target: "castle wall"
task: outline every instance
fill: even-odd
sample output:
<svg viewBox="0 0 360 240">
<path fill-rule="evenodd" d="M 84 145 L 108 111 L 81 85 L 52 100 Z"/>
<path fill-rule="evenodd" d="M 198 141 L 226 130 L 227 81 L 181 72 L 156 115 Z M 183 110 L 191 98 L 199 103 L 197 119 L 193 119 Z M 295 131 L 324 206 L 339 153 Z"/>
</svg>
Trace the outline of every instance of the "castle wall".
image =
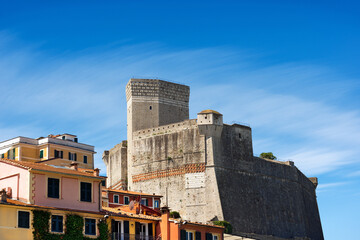
<svg viewBox="0 0 360 240">
<path fill-rule="evenodd" d="M 283 162 L 266 160 L 252 156 L 251 137 L 251 132 L 246 130 L 246 127 L 230 126 L 225 125 L 223 130 L 219 149 L 220 153 L 216 154 L 215 165 L 216 176 L 224 219 L 232 223 L 235 233 L 254 233 L 262 235 L 273 235 L 286 238 L 301 237 L 311 237 L 311 239 L 323 239 L 321 224 L 318 211 L 314 184 L 307 178 L 290 162 Z"/>
<path fill-rule="evenodd" d="M 314 184 L 292 165 L 294 163 L 274 161 L 253 157 L 251 131 L 250 127 L 239 125 L 224 125 L 222 130 L 221 137 L 214 137 L 201 135 L 196 120 L 189 120 L 159 127 L 140 130 L 133 133 L 133 145 L 134 149 L 132 161 L 133 167 L 130 177 L 133 181 L 132 190 L 138 191 L 143 190 L 164 195 L 163 204 L 168 196 L 168 205 L 174 210 L 179 211 L 183 218 L 195 221 L 205 222 L 214 219 L 230 221 L 234 228 L 234 233 L 240 234 L 247 233 L 268 236 L 272 235 L 285 238 L 302 237 L 310 236 L 314 239 L 323 239 L 317 205 Z M 206 133 L 212 132 L 207 128 Z"/>
<path fill-rule="evenodd" d="M 127 179 L 128 175 L 127 162 L 127 142 L 123 141 L 122 143 L 116 145 L 115 147 L 108 151 L 105 151 L 103 155 L 103 160 L 107 168 L 107 186 L 116 189 L 127 189 Z"/>
<path fill-rule="evenodd" d="M 205 168 L 204 137 L 199 135 L 196 123 L 196 120 L 187 120 L 180 123 L 167 125 L 159 127 L 134 132 L 133 137 L 133 145 L 132 172 L 130 178 L 132 182 L 132 190 L 136 191 L 145 190 L 148 192 L 154 192 L 163 196 L 162 204 L 168 202 L 172 210 L 179 211 L 182 217 L 199 221 L 204 221 L 203 213 L 205 210 Z"/>
</svg>

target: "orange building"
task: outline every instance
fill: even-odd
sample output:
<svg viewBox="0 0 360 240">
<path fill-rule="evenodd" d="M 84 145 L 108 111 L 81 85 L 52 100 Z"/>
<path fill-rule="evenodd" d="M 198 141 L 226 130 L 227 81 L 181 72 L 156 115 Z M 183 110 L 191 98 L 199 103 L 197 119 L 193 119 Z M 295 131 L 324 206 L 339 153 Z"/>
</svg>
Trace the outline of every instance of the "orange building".
<svg viewBox="0 0 360 240">
<path fill-rule="evenodd" d="M 124 205 L 128 205 L 132 201 L 140 202 L 143 206 L 159 211 L 160 209 L 161 200 L 162 196 L 158 195 L 138 192 L 129 191 L 112 189 L 103 189 L 102 193 L 103 205 L 104 206 L 109 207 L 113 207 L 115 208 Z"/>
<path fill-rule="evenodd" d="M 156 231 L 160 232 L 162 240 L 224 240 L 224 227 L 219 226 L 200 223 L 185 221 L 187 220 L 175 219 L 170 219 L 170 215 L 169 210 L 167 207 L 161 208 L 161 220 Z"/>
</svg>

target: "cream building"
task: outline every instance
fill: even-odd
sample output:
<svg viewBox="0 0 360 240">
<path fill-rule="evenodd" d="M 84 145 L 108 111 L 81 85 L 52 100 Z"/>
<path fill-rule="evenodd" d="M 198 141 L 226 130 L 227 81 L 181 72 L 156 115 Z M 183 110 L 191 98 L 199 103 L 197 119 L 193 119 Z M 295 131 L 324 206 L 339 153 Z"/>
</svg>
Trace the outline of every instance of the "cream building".
<svg viewBox="0 0 360 240">
<path fill-rule="evenodd" d="M 79 143 L 76 135 L 68 134 L 62 134 L 60 135 L 50 135 L 47 137 L 42 137 L 35 139 L 20 136 L 6 141 L 0 142 L 0 158 L 4 158 L 22 161 L 35 162 L 43 162 L 45 161 L 52 165 L 67 166 L 69 165 L 69 161 L 77 162 L 79 167 L 79 168 L 94 169 L 94 153 L 95 155 L 94 146 L 81 143 Z"/>
</svg>

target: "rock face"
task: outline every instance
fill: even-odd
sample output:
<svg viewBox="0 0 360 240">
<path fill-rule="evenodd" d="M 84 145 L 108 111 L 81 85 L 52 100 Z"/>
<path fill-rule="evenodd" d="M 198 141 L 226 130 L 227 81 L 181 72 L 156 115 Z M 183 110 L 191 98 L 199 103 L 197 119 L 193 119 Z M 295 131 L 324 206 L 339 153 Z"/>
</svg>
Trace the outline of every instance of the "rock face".
<svg viewBox="0 0 360 240">
<path fill-rule="evenodd" d="M 133 191 L 143 191 L 164 195 L 163 203 L 167 203 L 170 208 L 179 212 L 182 217 L 191 221 L 206 222 L 212 220 L 225 220 L 231 222 L 235 234 L 262 239 L 278 238 L 293 239 L 324 239 L 318 209 L 315 190 L 317 183 L 317 178 L 308 179 L 290 162 L 283 162 L 258 158 L 253 156 L 251 127 L 235 124 L 231 125 L 223 124 L 222 115 L 216 111 L 206 110 L 199 113 L 197 119 L 188 120 L 188 109 L 189 87 L 157 80 L 147 80 L 131 79 L 127 86 L 128 141 L 126 147 L 124 144 L 104 153 L 103 157 L 108 171 L 108 186 L 126 188 Z"/>
</svg>

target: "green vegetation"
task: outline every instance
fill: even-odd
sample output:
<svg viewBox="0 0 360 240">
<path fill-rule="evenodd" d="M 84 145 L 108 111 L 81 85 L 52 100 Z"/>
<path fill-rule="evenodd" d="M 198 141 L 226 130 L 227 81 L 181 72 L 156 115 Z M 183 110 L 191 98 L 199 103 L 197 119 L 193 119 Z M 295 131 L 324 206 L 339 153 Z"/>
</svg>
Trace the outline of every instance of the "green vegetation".
<svg viewBox="0 0 360 240">
<path fill-rule="evenodd" d="M 260 154 L 260 157 L 263 158 L 272 160 L 276 160 L 277 158 L 278 157 L 274 156 L 272 152 L 264 152 Z"/>
<path fill-rule="evenodd" d="M 33 210 L 33 239 L 36 240 L 89 240 L 89 239 L 93 240 L 94 239 L 83 236 L 84 223 L 84 219 L 78 215 L 70 214 L 66 215 L 65 225 L 64 230 L 65 228 L 65 234 L 53 234 L 49 232 L 50 228 L 50 221 L 51 213 L 47 211 L 37 210 Z M 108 230 L 108 226 L 105 219 L 101 219 L 97 224 L 99 233 L 97 240 L 108 240 L 110 235 Z"/>
<path fill-rule="evenodd" d="M 229 222 L 225 221 L 213 221 L 214 225 L 222 226 L 225 227 L 225 231 L 223 231 L 227 234 L 231 234 L 232 232 L 232 226 Z"/>
<path fill-rule="evenodd" d="M 171 211 L 173 212 L 170 212 L 170 217 L 173 218 L 180 218 L 181 217 L 179 213 L 180 212 L 175 211 Z"/>
</svg>

